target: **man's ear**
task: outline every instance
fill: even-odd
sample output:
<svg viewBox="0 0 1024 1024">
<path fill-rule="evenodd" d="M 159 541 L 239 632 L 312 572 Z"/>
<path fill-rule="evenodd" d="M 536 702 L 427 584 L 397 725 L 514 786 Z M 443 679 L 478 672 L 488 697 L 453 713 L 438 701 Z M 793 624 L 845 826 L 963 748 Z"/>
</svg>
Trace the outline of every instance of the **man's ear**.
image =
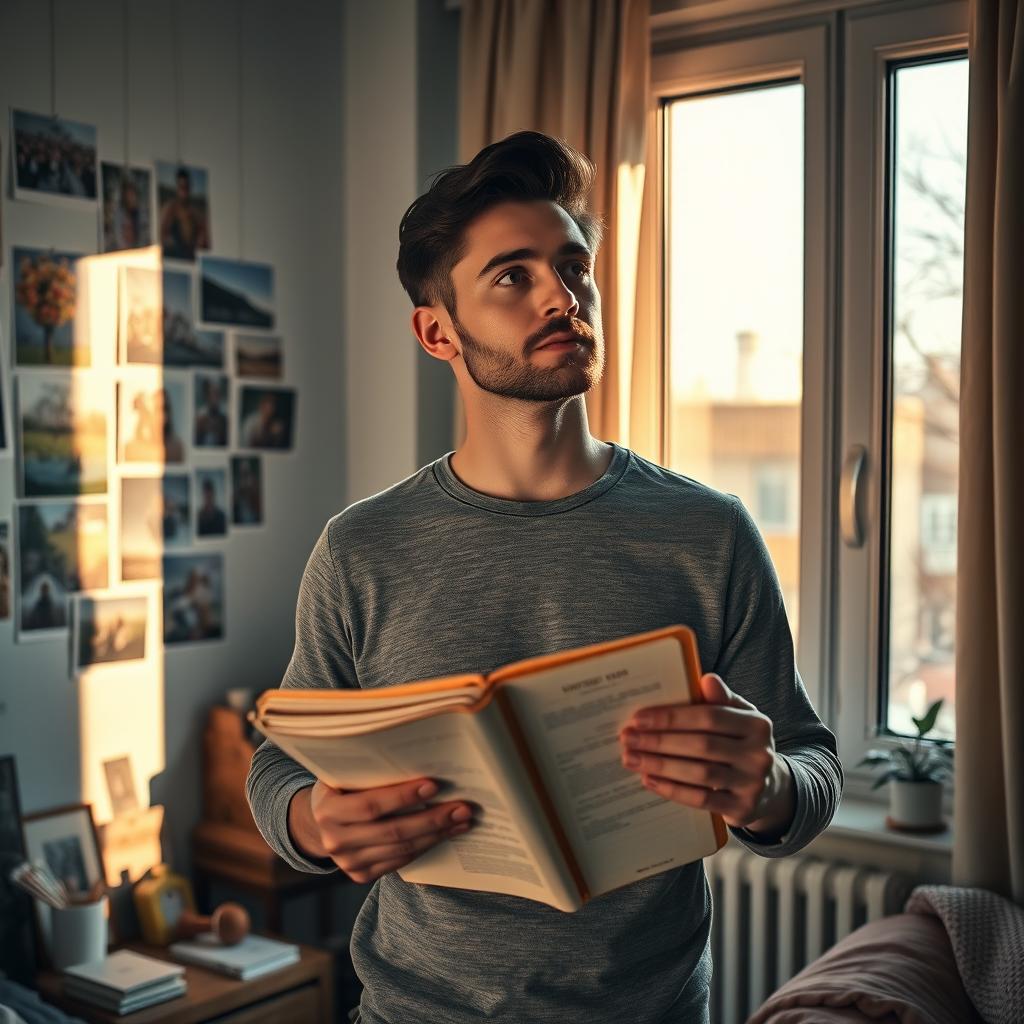
<svg viewBox="0 0 1024 1024">
<path fill-rule="evenodd" d="M 454 333 L 447 318 L 443 321 L 438 317 L 443 316 L 434 307 L 418 306 L 412 312 L 412 330 L 421 347 L 430 355 L 444 361 L 450 361 L 459 355 L 459 350 L 452 340 Z"/>
</svg>

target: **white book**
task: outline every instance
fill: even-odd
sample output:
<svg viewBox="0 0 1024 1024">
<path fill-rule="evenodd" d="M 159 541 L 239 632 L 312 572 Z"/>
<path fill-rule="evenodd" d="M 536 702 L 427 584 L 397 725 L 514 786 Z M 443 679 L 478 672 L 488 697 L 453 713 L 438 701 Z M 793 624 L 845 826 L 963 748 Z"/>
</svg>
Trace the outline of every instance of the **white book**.
<svg viewBox="0 0 1024 1024">
<path fill-rule="evenodd" d="M 253 976 L 254 971 L 264 972 L 296 962 L 300 957 L 299 946 L 255 935 L 249 935 L 242 942 L 232 946 L 225 946 L 210 932 L 193 940 L 174 942 L 168 948 L 168 952 L 177 959 L 213 969 L 244 980 Z"/>
<path fill-rule="evenodd" d="M 93 1005 L 120 1014 L 125 1014 L 184 995 L 187 990 L 187 983 L 184 977 L 173 977 L 123 996 L 118 996 L 108 991 L 104 994 L 101 990 L 72 979 L 66 979 L 64 988 L 65 994 Z"/>
<path fill-rule="evenodd" d="M 72 978 L 80 979 L 90 986 L 120 996 L 135 992 L 168 979 L 182 976 L 185 970 L 181 966 L 128 950 L 118 950 L 102 960 L 71 966 L 64 972 Z"/>
</svg>

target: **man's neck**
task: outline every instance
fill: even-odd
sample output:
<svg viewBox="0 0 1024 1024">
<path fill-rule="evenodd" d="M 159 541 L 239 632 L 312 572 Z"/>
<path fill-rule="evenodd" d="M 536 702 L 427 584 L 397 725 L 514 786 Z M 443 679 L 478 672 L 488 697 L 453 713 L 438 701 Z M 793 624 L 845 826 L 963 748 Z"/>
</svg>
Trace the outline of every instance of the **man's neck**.
<svg viewBox="0 0 1024 1024">
<path fill-rule="evenodd" d="M 583 490 L 602 476 L 610 464 L 614 450 L 612 445 L 595 438 L 588 432 L 585 407 L 581 416 L 569 414 L 553 423 L 534 418 L 530 420 L 474 421 L 474 417 L 467 415 L 467 437 L 451 458 L 451 469 L 460 480 L 470 488 L 493 497 L 522 501 L 547 501 L 569 496 Z"/>
</svg>

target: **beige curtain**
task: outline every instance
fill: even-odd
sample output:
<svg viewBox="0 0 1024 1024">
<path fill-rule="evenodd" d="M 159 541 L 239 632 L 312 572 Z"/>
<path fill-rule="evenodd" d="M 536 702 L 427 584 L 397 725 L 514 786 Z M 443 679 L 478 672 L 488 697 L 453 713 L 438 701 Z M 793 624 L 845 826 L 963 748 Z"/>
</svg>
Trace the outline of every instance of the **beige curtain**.
<svg viewBox="0 0 1024 1024">
<path fill-rule="evenodd" d="M 589 425 L 592 435 L 648 453 L 658 418 L 646 405 L 652 397 L 648 385 L 655 360 L 653 335 L 637 333 L 635 311 L 645 172 L 649 78 L 649 0 L 461 0 L 459 150 L 461 163 L 472 159 L 481 148 L 519 130 L 536 130 L 559 138 L 590 157 L 597 167 L 592 209 L 603 217 L 607 228 L 594 272 L 601 292 L 607 363 L 603 382 L 586 396 Z M 461 397 L 456 393 L 455 444 L 460 445 L 466 433 Z"/>
<path fill-rule="evenodd" d="M 1020 526 L 1024 503 L 1024 429 L 1020 402 L 1024 388 L 1024 0 L 970 0 L 968 149 L 961 389 L 957 606 L 956 797 L 953 873 L 955 883 L 992 889 L 1024 906 L 1024 541 Z"/>
</svg>

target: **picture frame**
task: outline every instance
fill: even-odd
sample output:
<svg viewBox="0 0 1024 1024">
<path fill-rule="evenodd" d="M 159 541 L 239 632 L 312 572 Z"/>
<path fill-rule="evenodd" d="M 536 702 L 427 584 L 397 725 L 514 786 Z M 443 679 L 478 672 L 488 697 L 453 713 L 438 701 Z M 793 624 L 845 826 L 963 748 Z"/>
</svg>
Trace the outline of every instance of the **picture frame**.
<svg viewBox="0 0 1024 1024">
<path fill-rule="evenodd" d="M 87 802 L 65 805 L 23 816 L 21 820 L 23 841 L 27 859 L 31 861 L 42 860 L 56 877 L 71 886 L 88 891 L 98 883 L 105 884 L 106 872 L 91 807 Z M 44 949 L 50 949 L 51 923 L 50 907 L 36 899 L 36 920 Z"/>
<path fill-rule="evenodd" d="M 14 755 L 1 755 L 0 760 L 0 962 L 11 979 L 26 985 L 32 985 L 36 968 L 36 939 L 33 922 L 33 899 L 10 881 L 10 873 L 14 868 L 27 859 L 23 833 L 16 765 Z"/>
</svg>

